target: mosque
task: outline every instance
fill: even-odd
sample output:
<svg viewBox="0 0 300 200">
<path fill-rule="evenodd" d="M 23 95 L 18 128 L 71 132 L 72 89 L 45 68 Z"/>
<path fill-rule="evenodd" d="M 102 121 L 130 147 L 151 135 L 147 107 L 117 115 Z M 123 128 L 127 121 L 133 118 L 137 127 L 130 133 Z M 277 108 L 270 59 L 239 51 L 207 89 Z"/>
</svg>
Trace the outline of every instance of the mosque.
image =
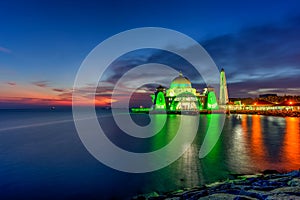
<svg viewBox="0 0 300 200">
<path fill-rule="evenodd" d="M 154 113 L 158 113 L 162 111 L 166 111 L 170 113 L 175 113 L 183 111 L 204 111 L 219 110 L 221 105 L 225 105 L 228 101 L 228 94 L 227 90 L 225 74 L 224 69 L 222 69 L 220 75 L 220 98 L 218 102 L 214 89 L 215 88 L 208 87 L 203 89 L 201 93 L 192 87 L 191 81 L 180 72 L 178 76 L 171 81 L 169 89 L 160 85 L 153 94 L 149 95 L 151 96 L 153 105 L 148 111 Z M 132 109 L 133 112 L 140 112 L 147 111 L 144 109 L 140 109 Z"/>
</svg>

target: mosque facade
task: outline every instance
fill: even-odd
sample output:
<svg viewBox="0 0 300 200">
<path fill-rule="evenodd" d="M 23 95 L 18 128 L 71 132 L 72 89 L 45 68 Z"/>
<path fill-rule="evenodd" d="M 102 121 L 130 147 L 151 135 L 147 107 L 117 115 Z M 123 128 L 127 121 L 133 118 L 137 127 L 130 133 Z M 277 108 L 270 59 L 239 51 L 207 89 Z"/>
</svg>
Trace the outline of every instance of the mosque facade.
<svg viewBox="0 0 300 200">
<path fill-rule="evenodd" d="M 191 81 L 180 72 L 178 77 L 174 78 L 171 82 L 169 88 L 161 86 L 157 87 L 155 92 L 151 95 L 153 104 L 151 110 L 154 111 L 167 111 L 171 112 L 186 111 L 190 111 L 213 110 L 218 110 L 219 106 L 215 92 L 213 88 L 206 88 L 201 92 L 197 91 L 196 89 L 192 87 Z"/>
</svg>

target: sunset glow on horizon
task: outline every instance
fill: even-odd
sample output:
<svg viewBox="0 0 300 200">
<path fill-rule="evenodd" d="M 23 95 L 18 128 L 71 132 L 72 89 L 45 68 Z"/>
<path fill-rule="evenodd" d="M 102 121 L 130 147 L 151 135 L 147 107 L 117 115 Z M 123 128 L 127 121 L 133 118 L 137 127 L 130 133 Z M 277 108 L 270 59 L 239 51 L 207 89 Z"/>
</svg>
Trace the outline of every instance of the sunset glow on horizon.
<svg viewBox="0 0 300 200">
<path fill-rule="evenodd" d="M 49 107 L 56 106 L 72 106 L 72 89 L 66 90 L 57 91 L 58 89 L 47 87 L 42 87 L 34 85 L 22 85 L 16 84 L 12 85 L 8 83 L 5 85 L 1 84 L 0 103 L 13 105 L 16 104 L 31 106 L 45 106 Z M 85 96 L 87 97 L 82 96 L 82 98 L 76 101 L 74 105 L 78 106 L 82 106 L 93 105 L 103 107 L 112 105 L 110 103 L 117 101 L 107 96 L 91 98 L 90 96 Z"/>
</svg>

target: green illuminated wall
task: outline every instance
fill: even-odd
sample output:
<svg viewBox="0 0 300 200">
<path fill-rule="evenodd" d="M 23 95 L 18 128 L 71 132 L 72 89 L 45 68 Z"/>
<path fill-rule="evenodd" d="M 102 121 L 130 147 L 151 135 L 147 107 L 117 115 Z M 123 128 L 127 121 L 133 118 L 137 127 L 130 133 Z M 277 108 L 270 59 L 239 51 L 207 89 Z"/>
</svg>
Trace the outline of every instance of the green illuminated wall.
<svg viewBox="0 0 300 200">
<path fill-rule="evenodd" d="M 155 109 L 161 109 L 165 110 L 166 108 L 166 104 L 165 97 L 163 92 L 158 92 L 156 96 L 155 103 Z"/>
<path fill-rule="evenodd" d="M 217 99 L 215 93 L 216 92 L 210 91 L 209 91 L 207 95 L 206 108 L 206 109 L 211 110 L 218 110 L 219 108 L 217 101 Z"/>
<path fill-rule="evenodd" d="M 199 110 L 203 110 L 203 106 L 201 101 L 202 100 L 198 99 L 198 104 Z"/>
<path fill-rule="evenodd" d="M 173 111 L 175 111 L 178 103 L 177 102 L 173 100 L 170 106 L 170 110 Z"/>
</svg>

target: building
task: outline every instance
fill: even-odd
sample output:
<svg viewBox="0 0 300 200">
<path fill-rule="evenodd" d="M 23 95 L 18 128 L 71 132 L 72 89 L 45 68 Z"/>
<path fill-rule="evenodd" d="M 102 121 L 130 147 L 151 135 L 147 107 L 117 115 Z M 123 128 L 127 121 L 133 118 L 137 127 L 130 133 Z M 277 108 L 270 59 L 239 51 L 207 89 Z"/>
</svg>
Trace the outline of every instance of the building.
<svg viewBox="0 0 300 200">
<path fill-rule="evenodd" d="M 220 75 L 220 91 L 219 104 L 222 105 L 226 105 L 229 101 L 228 97 L 228 93 L 226 79 L 225 72 L 223 68 L 222 69 Z"/>
<path fill-rule="evenodd" d="M 198 92 L 195 88 L 192 87 L 191 81 L 180 72 L 178 77 L 175 78 L 171 81 L 169 89 L 161 86 L 157 87 L 155 93 L 151 95 L 152 99 L 153 105 L 151 110 L 158 111 L 167 111 L 172 112 L 183 111 L 190 111 L 213 110 L 218 110 L 219 108 L 216 96 L 213 88 L 205 88 L 202 93 Z"/>
</svg>

